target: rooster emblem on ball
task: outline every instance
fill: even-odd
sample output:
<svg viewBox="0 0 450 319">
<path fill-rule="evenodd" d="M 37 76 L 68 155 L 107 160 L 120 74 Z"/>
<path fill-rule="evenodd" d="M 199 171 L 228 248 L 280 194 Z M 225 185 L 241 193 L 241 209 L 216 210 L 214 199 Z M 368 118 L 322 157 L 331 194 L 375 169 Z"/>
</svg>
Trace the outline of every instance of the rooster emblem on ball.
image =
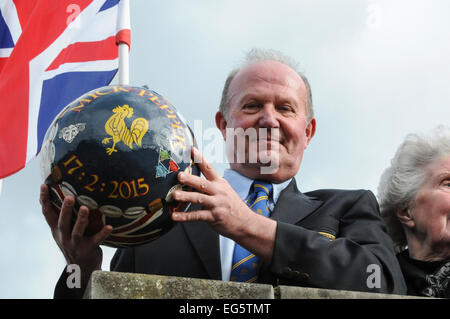
<svg viewBox="0 0 450 319">
<path fill-rule="evenodd" d="M 112 139 L 113 145 L 110 147 L 106 148 L 106 153 L 110 156 L 113 152 L 117 152 L 115 145 L 121 141 L 131 149 L 133 149 L 133 143 L 138 146 L 142 146 L 142 140 L 148 129 L 149 125 L 147 120 L 141 117 L 134 119 L 129 129 L 126 124 L 125 118 L 130 118 L 133 114 L 133 108 L 126 104 L 125 105 L 116 107 L 112 110 L 114 114 L 109 118 L 105 124 L 105 132 L 112 137 L 103 138 L 102 143 L 105 144 L 109 144 Z"/>
</svg>

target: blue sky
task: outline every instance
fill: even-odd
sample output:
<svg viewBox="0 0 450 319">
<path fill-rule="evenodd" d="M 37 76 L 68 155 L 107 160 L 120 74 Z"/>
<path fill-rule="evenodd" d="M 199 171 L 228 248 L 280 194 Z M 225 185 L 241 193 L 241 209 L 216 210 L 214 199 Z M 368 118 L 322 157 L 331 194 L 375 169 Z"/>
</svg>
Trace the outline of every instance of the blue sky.
<svg viewBox="0 0 450 319">
<path fill-rule="evenodd" d="M 296 59 L 311 83 L 317 123 L 316 134 L 306 152 L 297 179 L 302 191 L 324 188 L 369 189 L 376 193 L 379 178 L 405 135 L 411 132 L 426 131 L 440 124 L 450 124 L 450 85 L 449 81 L 450 67 L 450 21 L 447 16 L 450 8 L 449 1 L 375 0 L 277 0 L 221 0 L 163 1 L 131 0 L 132 45 L 130 60 L 130 84 L 138 86 L 145 84 L 171 101 L 191 125 L 200 119 L 204 130 L 214 127 L 214 115 L 218 107 L 224 79 L 249 49 L 256 47 L 277 49 Z M 64 260 L 52 237 L 41 211 L 38 200 L 41 181 L 38 162 L 33 160 L 20 172 L 3 180 L 0 198 L 0 256 L 0 298 L 51 298 L 54 286 L 64 266 Z M 108 269 L 114 249 L 104 247 L 104 269 Z M 226 167 L 226 163 L 213 163 L 220 173 Z"/>
</svg>

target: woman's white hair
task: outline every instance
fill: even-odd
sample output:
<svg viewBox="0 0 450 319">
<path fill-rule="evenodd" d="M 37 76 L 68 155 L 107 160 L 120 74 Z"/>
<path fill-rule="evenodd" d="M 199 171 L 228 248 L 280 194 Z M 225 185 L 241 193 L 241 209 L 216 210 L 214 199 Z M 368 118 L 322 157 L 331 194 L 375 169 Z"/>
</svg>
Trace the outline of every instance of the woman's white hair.
<svg viewBox="0 0 450 319">
<path fill-rule="evenodd" d="M 450 127 L 444 126 L 439 126 L 427 134 L 408 134 L 398 149 L 394 157 L 391 161 L 391 166 L 386 169 L 382 175 L 380 181 L 378 188 L 378 197 L 380 206 L 381 214 L 387 225 L 388 232 L 395 242 L 397 250 L 403 250 L 407 245 L 406 236 L 401 224 L 397 217 L 397 212 L 414 207 L 416 195 L 426 179 L 426 167 L 443 156 L 450 155 Z"/>
<path fill-rule="evenodd" d="M 241 66 L 231 71 L 227 78 L 222 92 L 222 96 L 219 108 L 225 118 L 227 118 L 228 98 L 228 93 L 229 87 L 232 81 L 238 72 L 244 68 L 254 63 L 264 61 L 274 61 L 282 63 L 286 65 L 295 71 L 302 79 L 306 87 L 307 93 L 306 109 L 307 111 L 307 121 L 309 122 L 314 116 L 311 88 L 309 82 L 304 74 L 298 70 L 298 64 L 294 60 L 278 51 L 274 50 L 266 49 L 251 49 L 247 54 L 244 61 Z"/>
</svg>

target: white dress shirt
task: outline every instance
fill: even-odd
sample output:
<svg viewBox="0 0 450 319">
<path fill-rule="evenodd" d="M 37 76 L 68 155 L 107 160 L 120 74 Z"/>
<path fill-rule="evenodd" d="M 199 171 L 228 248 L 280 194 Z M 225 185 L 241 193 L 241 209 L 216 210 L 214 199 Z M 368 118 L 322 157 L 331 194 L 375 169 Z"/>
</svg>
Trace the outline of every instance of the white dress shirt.
<svg viewBox="0 0 450 319">
<path fill-rule="evenodd" d="M 250 179 L 231 169 L 226 169 L 223 176 L 243 201 L 246 201 L 249 195 L 250 189 L 254 180 Z M 222 274 L 222 280 L 229 281 L 231 272 L 233 254 L 235 243 L 234 241 L 224 236 L 219 235 L 220 251 Z M 269 211 L 272 213 L 280 194 L 291 181 L 290 179 L 280 184 L 273 184 L 273 192 L 272 197 L 269 198 Z"/>
</svg>

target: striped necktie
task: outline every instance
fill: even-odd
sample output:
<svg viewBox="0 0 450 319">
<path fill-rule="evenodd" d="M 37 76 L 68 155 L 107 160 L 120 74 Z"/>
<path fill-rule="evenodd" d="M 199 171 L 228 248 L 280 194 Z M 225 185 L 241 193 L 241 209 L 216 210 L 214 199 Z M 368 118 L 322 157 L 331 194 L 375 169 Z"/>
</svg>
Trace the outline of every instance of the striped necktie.
<svg viewBox="0 0 450 319">
<path fill-rule="evenodd" d="M 233 254 L 233 259 L 230 280 L 240 282 L 254 282 L 257 278 L 259 267 L 259 258 L 238 244 L 236 242 Z M 246 202 L 253 211 L 264 216 L 268 217 L 270 213 L 268 206 L 269 197 L 272 192 L 272 184 L 255 180 L 253 184 L 253 191 Z"/>
</svg>

